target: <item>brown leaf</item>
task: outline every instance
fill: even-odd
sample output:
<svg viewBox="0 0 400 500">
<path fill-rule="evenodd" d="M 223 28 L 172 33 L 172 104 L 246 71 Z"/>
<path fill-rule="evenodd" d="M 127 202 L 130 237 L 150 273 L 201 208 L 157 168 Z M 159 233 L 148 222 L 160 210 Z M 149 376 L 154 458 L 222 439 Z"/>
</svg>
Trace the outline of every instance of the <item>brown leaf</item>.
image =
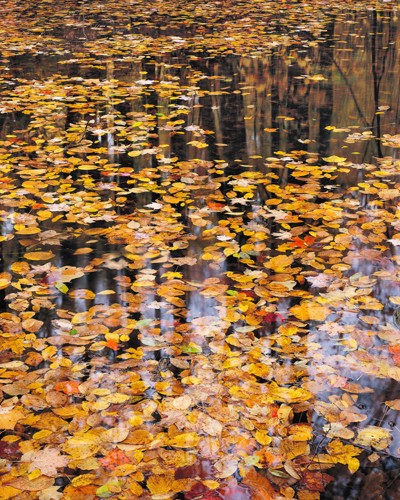
<svg viewBox="0 0 400 500">
<path fill-rule="evenodd" d="M 273 487 L 269 480 L 265 477 L 258 473 L 253 469 L 243 478 L 242 483 L 246 485 L 251 489 L 252 495 L 252 500 L 273 500 L 277 498 L 278 494 Z"/>
</svg>

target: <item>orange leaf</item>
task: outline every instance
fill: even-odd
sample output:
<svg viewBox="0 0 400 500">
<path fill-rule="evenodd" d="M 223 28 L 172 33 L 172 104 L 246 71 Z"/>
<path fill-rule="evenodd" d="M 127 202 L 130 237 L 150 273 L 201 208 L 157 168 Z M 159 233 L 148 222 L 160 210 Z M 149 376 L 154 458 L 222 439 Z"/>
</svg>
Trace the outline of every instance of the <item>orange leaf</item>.
<svg viewBox="0 0 400 500">
<path fill-rule="evenodd" d="M 131 462 L 127 455 L 121 450 L 117 448 L 110 450 L 104 458 L 99 459 L 100 464 L 107 469 L 112 470 L 121 465 L 131 463 Z"/>
<path fill-rule="evenodd" d="M 324 321 L 331 312 L 329 308 L 314 302 L 308 301 L 304 301 L 300 304 L 292 307 L 290 311 L 294 316 L 302 321 L 314 320 L 315 321 Z"/>
<path fill-rule="evenodd" d="M 119 346 L 118 342 L 113 339 L 109 339 L 106 343 L 105 345 L 109 348 L 116 351 L 119 350 Z"/>
<path fill-rule="evenodd" d="M 241 482 L 246 485 L 251 489 L 252 495 L 252 500 L 272 500 L 277 497 L 277 493 L 274 489 L 269 480 L 265 477 L 258 473 L 253 469 L 245 476 L 245 477 Z"/>
<path fill-rule="evenodd" d="M 69 381 L 63 381 L 56 384 L 54 388 L 58 391 L 63 392 L 66 394 L 80 394 L 79 387 L 80 383 L 81 382 L 72 380 L 67 380 Z"/>
<path fill-rule="evenodd" d="M 292 247 L 306 248 L 310 246 L 314 243 L 316 238 L 309 235 L 306 235 L 304 239 L 302 239 L 298 237 L 297 236 L 293 238 L 292 243 L 288 244 Z"/>
<path fill-rule="evenodd" d="M 5 273 L 0 273 L 0 289 L 4 289 L 4 288 L 8 287 L 11 282 L 12 278 L 11 274 L 7 272 L 3 272 Z"/>
<path fill-rule="evenodd" d="M 388 349 L 389 353 L 393 355 L 400 355 L 400 345 L 390 345 Z"/>
<path fill-rule="evenodd" d="M 323 492 L 326 488 L 327 484 L 333 480 L 334 478 L 326 473 L 322 473 L 318 471 L 314 472 L 314 471 L 305 470 L 302 476 L 302 483 L 305 487 L 311 491 L 316 491 Z"/>
<path fill-rule="evenodd" d="M 220 210 L 224 209 L 226 205 L 223 203 L 218 202 L 214 201 L 208 201 L 207 204 L 208 207 L 213 210 Z"/>
</svg>

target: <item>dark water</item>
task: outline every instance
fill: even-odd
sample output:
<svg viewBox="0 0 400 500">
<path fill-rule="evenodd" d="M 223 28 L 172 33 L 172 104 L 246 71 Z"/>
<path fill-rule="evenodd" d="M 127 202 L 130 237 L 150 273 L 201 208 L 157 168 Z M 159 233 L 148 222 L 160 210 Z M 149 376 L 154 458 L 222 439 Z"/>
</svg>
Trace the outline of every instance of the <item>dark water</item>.
<svg viewBox="0 0 400 500">
<path fill-rule="evenodd" d="M 382 141 L 385 135 L 399 134 L 400 90 L 400 34 L 397 12 L 365 11 L 331 21 L 320 39 L 304 35 L 303 44 L 271 49 L 267 55 L 250 56 L 190 54 L 179 48 L 173 53 L 139 57 L 93 54 L 82 56 L 83 44 L 90 44 L 87 33 L 54 33 L 65 38 L 66 54 L 35 54 L 10 57 L 2 87 L 3 104 L 0 125 L 3 151 L 14 159 L 2 168 L 14 187 L 4 189 L 1 204 L 3 245 L 2 255 L 5 272 L 28 251 L 52 251 L 51 267 L 30 269 L 32 281 L 4 295 L 4 311 L 23 311 L 23 300 L 46 298 L 51 305 L 40 309 L 35 317 L 43 322 L 42 337 L 52 337 L 65 332 L 60 318 L 69 322 L 73 315 L 99 305 L 99 317 L 109 328 L 130 330 L 129 339 L 121 342 L 126 348 L 144 347 L 149 359 L 162 360 L 168 370 L 177 350 L 169 343 L 153 349 L 150 329 L 157 328 L 162 337 L 189 325 L 194 343 L 200 342 L 201 318 L 218 318 L 219 302 L 203 288 L 217 284 L 237 292 L 247 290 L 232 279 L 232 273 L 243 274 L 265 270 L 263 263 L 279 251 L 279 233 L 298 227 L 300 236 L 324 230 L 321 240 L 333 234 L 336 244 L 323 243 L 312 249 L 323 268 L 332 270 L 334 286 L 316 288 L 304 279 L 294 286 L 303 293 L 328 295 L 339 336 L 334 336 L 314 322 L 305 333 L 322 344 L 322 356 L 306 355 L 311 380 L 324 370 L 326 356 L 337 374 L 374 391 L 359 394 L 356 406 L 366 418 L 359 426 L 371 425 L 391 429 L 392 443 L 376 464 L 366 459 L 374 450 L 368 449 L 361 460 L 361 469 L 352 476 L 344 465 L 337 465 L 331 474 L 336 478 L 322 498 L 399 498 L 399 435 L 397 411 L 388 409 L 383 402 L 400 398 L 399 381 L 371 368 L 364 370 L 343 360 L 354 337 L 361 352 L 373 350 L 381 360 L 391 359 L 385 350 L 385 339 L 400 339 L 400 334 L 392 318 L 397 306 L 388 298 L 399 294 L 398 245 L 388 243 L 399 231 L 398 196 L 379 198 L 380 189 L 399 189 L 398 149 Z M 344 202 L 345 228 L 355 229 L 353 241 L 340 242 L 341 226 L 302 213 L 299 221 L 266 212 L 265 207 L 295 214 L 296 208 L 284 208 L 299 199 L 314 203 L 310 210 L 332 198 Z M 256 334 L 261 339 L 273 335 L 302 295 L 292 296 L 287 291 L 258 306 L 273 315 Z M 71 350 L 73 360 L 97 367 L 114 352 Z M 361 280 L 375 306 L 359 310 L 353 301 L 353 290 L 345 288 Z M 323 417 L 308 412 L 316 432 L 311 452 L 317 454 L 324 438 Z M 175 273 L 186 286 L 171 303 L 161 286 L 172 287 L 168 273 Z M 291 186 L 292 194 L 285 203 L 269 203 L 277 194 L 260 178 L 271 180 L 282 189 Z M 39 216 L 40 234 L 49 231 L 42 241 L 35 233 L 25 235 L 16 225 L 36 226 L 31 214 Z M 266 235 L 267 247 L 257 250 L 257 237 L 252 238 L 253 251 L 240 250 L 257 231 Z M 65 282 L 70 291 L 84 289 L 95 293 L 93 298 L 61 292 L 52 285 Z M 320 270 L 299 258 L 302 277 L 316 277 Z M 335 171 L 322 159 L 333 156 L 345 158 Z M 325 166 L 297 176 L 296 164 Z M 233 253 L 224 254 L 220 241 L 236 241 Z M 67 280 L 65 266 L 75 266 L 82 274 Z M 344 393 L 339 383 L 317 399 Z M 251 198 L 239 194 L 248 184 L 255 183 Z M 247 323 L 242 319 L 228 328 L 230 334 Z M 40 175 L 25 172 L 32 168 L 47 169 Z M 134 31 L 153 36 L 147 28 L 138 26 Z M 338 253 L 327 258 L 323 253 L 328 247 Z M 204 341 L 203 354 L 210 357 L 212 352 Z M 307 421 L 305 413 L 295 413 L 298 421 Z M 289 366 L 299 359 L 282 356 Z M 125 319 L 113 321 L 112 311 Z M 228 218 L 231 230 L 221 230 Z M 128 156 L 129 150 L 148 153 Z M 25 143 L 20 147 L 10 137 Z M 40 144 L 36 150 L 23 148 Z M 79 255 L 80 248 L 92 249 Z M 335 290 L 347 291 L 335 297 Z M 50 210 L 50 217 L 39 210 Z M 170 35 L 179 36 L 177 28 Z"/>
</svg>

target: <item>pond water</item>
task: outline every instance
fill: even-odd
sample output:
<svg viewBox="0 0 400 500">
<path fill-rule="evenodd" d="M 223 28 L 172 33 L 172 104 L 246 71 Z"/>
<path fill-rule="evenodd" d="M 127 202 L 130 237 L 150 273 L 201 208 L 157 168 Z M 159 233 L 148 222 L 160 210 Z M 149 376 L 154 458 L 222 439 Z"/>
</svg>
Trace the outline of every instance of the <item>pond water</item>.
<svg viewBox="0 0 400 500">
<path fill-rule="evenodd" d="M 246 55 L 186 46 L 179 16 L 165 28 L 140 20 L 127 26 L 114 49 L 107 45 L 107 31 L 78 24 L 51 32 L 59 44 L 54 51 L 31 50 L 3 55 L 0 127 L 0 206 L 3 273 L 0 277 L 4 350 L 0 357 L 4 392 L 1 406 L 21 412 L 15 427 L 5 424 L 5 433 L 21 446 L 12 452 L 27 463 L 30 451 L 61 449 L 59 475 L 43 473 L 45 487 L 75 498 L 115 497 L 122 498 L 249 498 L 264 491 L 263 477 L 279 498 L 340 499 L 397 498 L 399 487 L 400 330 L 395 318 L 400 302 L 399 246 L 400 242 L 399 188 L 400 34 L 397 9 L 356 11 L 331 19 L 319 34 L 293 30 L 291 42 Z M 173 51 L 139 50 L 131 54 L 126 41 L 172 36 Z M 129 465 L 129 473 L 116 473 L 109 463 L 112 449 L 123 450 L 118 467 Z M 172 482 L 159 492 L 150 477 Z M 242 481 L 253 466 L 260 479 Z M 23 492 L 26 483 L 7 482 Z M 212 37 L 214 32 L 205 28 L 199 36 Z M 11 457 L 0 447 L 3 462 Z M 118 484 L 104 492 L 111 479 Z M 94 490 L 77 491 L 94 483 Z"/>
</svg>

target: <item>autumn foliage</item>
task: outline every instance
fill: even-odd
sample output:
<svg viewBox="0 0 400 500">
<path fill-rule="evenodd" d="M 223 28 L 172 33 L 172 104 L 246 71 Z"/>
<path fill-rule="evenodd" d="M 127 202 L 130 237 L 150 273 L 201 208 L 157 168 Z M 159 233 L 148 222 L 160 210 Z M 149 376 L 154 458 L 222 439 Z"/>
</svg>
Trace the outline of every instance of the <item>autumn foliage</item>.
<svg viewBox="0 0 400 500">
<path fill-rule="evenodd" d="M 3 2 L 0 23 L 0 211 L 2 256 L 0 278 L 0 500 L 197 499 L 267 500 L 280 499 L 316 500 L 336 481 L 356 477 L 366 492 L 371 468 L 395 470 L 399 457 L 396 417 L 400 407 L 396 386 L 400 380 L 400 258 L 400 181 L 397 84 L 390 92 L 379 87 L 399 75 L 397 11 L 390 3 L 309 0 L 305 3 L 261 1 L 56 1 L 34 0 L 29 2 Z M 363 80 L 351 65 L 366 67 L 370 55 L 373 71 Z M 357 84 L 373 80 L 372 95 L 358 90 Z M 337 112 L 345 99 L 346 113 Z"/>
</svg>

